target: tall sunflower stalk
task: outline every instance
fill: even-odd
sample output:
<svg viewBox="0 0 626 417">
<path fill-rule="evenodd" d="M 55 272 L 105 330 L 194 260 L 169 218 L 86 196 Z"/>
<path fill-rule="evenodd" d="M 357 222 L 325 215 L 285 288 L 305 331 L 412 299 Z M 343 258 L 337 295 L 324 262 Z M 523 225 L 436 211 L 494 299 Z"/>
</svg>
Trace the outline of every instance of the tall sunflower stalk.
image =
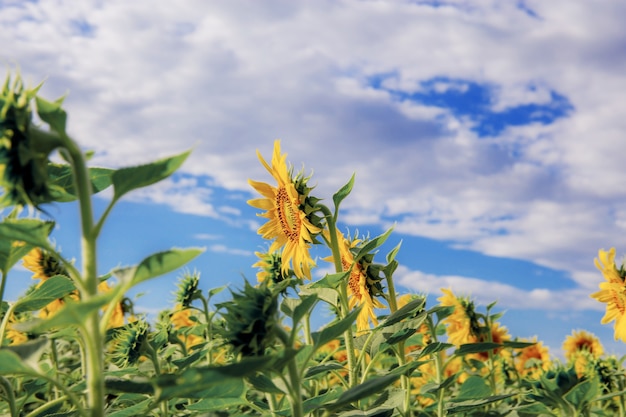
<svg viewBox="0 0 626 417">
<path fill-rule="evenodd" d="M 88 302 L 98 295 L 96 247 L 97 235 L 94 228 L 93 213 L 91 201 L 92 191 L 90 178 L 84 155 L 75 141 L 70 138 L 65 129 L 66 114 L 61 108 L 62 99 L 52 103 L 36 96 L 38 88 L 26 90 L 19 75 L 12 84 L 8 76 L 2 91 L 2 141 L 3 183 L 5 191 L 3 204 L 8 205 L 37 207 L 42 204 L 53 201 L 47 169 L 49 162 L 49 155 L 56 150 L 64 157 L 71 167 L 76 196 L 78 201 L 81 227 L 81 252 L 82 270 L 78 275 L 74 269 L 72 278 L 80 291 L 82 300 Z M 98 310 L 94 310 L 87 317 L 81 329 L 86 355 L 87 406 L 93 417 L 103 416 L 104 401 L 103 360 L 103 336 L 100 330 L 100 319 Z M 34 98 L 40 118 L 49 125 L 50 129 L 45 131 L 31 124 L 32 104 Z"/>
</svg>

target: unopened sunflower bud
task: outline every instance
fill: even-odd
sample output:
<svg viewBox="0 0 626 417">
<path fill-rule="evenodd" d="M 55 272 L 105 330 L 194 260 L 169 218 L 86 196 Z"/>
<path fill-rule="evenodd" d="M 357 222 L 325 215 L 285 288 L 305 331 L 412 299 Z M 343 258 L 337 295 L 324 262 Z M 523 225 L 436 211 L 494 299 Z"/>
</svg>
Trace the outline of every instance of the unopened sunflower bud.
<svg viewBox="0 0 626 417">
<path fill-rule="evenodd" d="M 189 307 L 191 303 L 195 298 L 196 294 L 198 290 L 199 280 L 199 273 L 195 272 L 193 274 L 185 273 L 178 283 L 178 289 L 175 294 L 176 298 L 176 303 L 180 305 L 182 309 Z"/>
<path fill-rule="evenodd" d="M 37 206 L 52 201 L 50 189 L 48 172 L 49 154 L 61 144 L 60 139 L 56 136 L 38 129 L 32 125 L 32 114 L 31 103 L 37 92 L 39 87 L 32 89 L 25 89 L 22 81 L 19 75 L 12 83 L 9 75 L 0 91 L 0 184 L 4 189 L 4 193 L 0 199 L 0 206 L 23 205 Z"/>
<path fill-rule="evenodd" d="M 223 336 L 233 347 L 235 352 L 239 352 L 244 356 L 258 356 L 263 355 L 265 351 L 274 341 L 278 324 L 278 306 L 277 295 L 264 284 L 254 288 L 246 280 L 244 290 L 238 293 L 232 293 L 233 298 L 231 302 L 221 303 L 218 307 L 227 310 L 223 315 L 224 323 Z"/>
<path fill-rule="evenodd" d="M 142 319 L 129 324 L 119 330 L 115 337 L 115 347 L 112 353 L 112 359 L 115 364 L 121 367 L 125 367 L 134 365 L 144 353 L 148 337 L 149 325 L 146 321 Z"/>
</svg>

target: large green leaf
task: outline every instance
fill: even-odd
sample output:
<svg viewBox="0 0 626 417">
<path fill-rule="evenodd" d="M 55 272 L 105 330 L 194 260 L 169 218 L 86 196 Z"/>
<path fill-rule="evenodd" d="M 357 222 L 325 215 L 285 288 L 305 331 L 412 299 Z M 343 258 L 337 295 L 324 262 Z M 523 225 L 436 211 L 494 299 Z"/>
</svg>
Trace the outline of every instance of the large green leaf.
<svg viewBox="0 0 626 417">
<path fill-rule="evenodd" d="M 18 367 L 22 367 L 32 369 L 38 368 L 39 361 L 48 343 L 48 338 L 42 337 L 37 339 L 28 341 L 17 345 L 7 346 L 0 349 L 0 351 L 7 351 L 13 353 L 19 357 L 20 364 L 12 364 Z M 4 359 L 0 359 L 0 364 L 4 364 Z M 11 364 L 7 364 L 8 367 Z"/>
<path fill-rule="evenodd" d="M 15 305 L 14 310 L 17 313 L 27 311 L 33 311 L 38 310 L 55 300 L 63 297 L 75 290 L 75 284 L 68 278 L 61 275 L 56 275 L 42 282 L 42 284 L 30 293 L 18 300 Z"/>
<path fill-rule="evenodd" d="M 93 312 L 98 310 L 111 301 L 111 297 L 115 294 L 112 292 L 100 295 L 87 301 L 83 300 L 79 301 L 69 301 L 55 314 L 51 317 L 43 320 L 37 319 L 26 322 L 13 324 L 13 328 L 21 332 L 42 333 L 52 329 L 58 329 L 76 325 L 82 325 Z"/>
<path fill-rule="evenodd" d="M 0 239 L 0 270 L 5 274 L 19 261 L 32 250 L 33 246 L 25 243 L 17 245 L 15 240 L 4 239 Z"/>
<path fill-rule="evenodd" d="M 312 333 L 312 337 L 316 348 L 317 348 L 335 339 L 341 335 L 351 327 L 355 321 L 361 309 L 357 308 L 344 318 L 322 329 L 321 331 Z"/>
<path fill-rule="evenodd" d="M 161 375 L 156 379 L 157 391 L 156 400 L 161 401 L 166 399 L 178 397 L 183 398 L 189 398 L 194 396 L 197 392 L 211 388 L 225 383 L 230 380 L 239 379 L 246 377 L 273 366 L 275 361 L 269 357 L 256 357 L 252 358 L 246 358 L 239 362 L 227 365 L 219 366 L 194 367 L 186 370 L 180 374 L 174 375 Z"/>
<path fill-rule="evenodd" d="M 34 374 L 37 372 L 25 363 L 22 360 L 16 353 L 6 348 L 0 348 L 0 375 L 30 374 Z"/>
<path fill-rule="evenodd" d="M 143 165 L 118 169 L 112 175 L 112 180 L 114 188 L 114 199 L 116 200 L 120 198 L 125 194 L 133 190 L 154 184 L 168 177 L 178 169 L 186 159 L 190 153 L 189 151 L 183 153 L 147 164 Z"/>
<path fill-rule="evenodd" d="M 401 374 L 390 373 L 386 375 L 368 378 L 365 382 L 347 390 L 334 402 L 326 406 L 328 408 L 332 410 L 357 401 L 375 394 L 380 394 L 387 387 L 399 379 Z"/>
<path fill-rule="evenodd" d="M 54 164 L 52 163 L 48 165 L 48 172 L 51 183 L 51 193 L 54 201 L 61 202 L 69 202 L 77 199 L 72 170 L 71 166 L 66 164 Z M 112 177 L 113 169 L 93 167 L 95 168 L 89 168 L 89 175 L 93 193 L 97 193 L 109 187 L 112 183 Z"/>
<path fill-rule="evenodd" d="M 53 250 L 49 242 L 48 237 L 54 226 L 54 222 L 38 220 L 39 219 L 25 218 L 16 219 L 10 218 L 5 218 L 0 224 L 0 239 L 6 239 L 10 241 L 22 241 L 38 247 L 44 248 L 48 250 Z"/>
<path fill-rule="evenodd" d="M 184 249 L 174 248 L 169 250 L 157 253 L 149 256 L 141 261 L 139 265 L 133 267 L 119 268 L 111 272 L 119 279 L 127 285 L 127 289 L 131 287 L 145 281 L 173 271 L 181 267 L 204 251 L 204 249 L 198 248 L 190 248 Z"/>
<path fill-rule="evenodd" d="M 383 234 L 378 236 L 371 240 L 367 241 L 367 243 L 360 248 L 358 252 L 354 257 L 354 262 L 358 262 L 362 257 L 370 253 L 383 244 L 387 239 L 390 235 L 394 228 L 390 228 Z"/>
<path fill-rule="evenodd" d="M 138 415 L 145 415 L 145 411 L 150 407 L 151 407 L 152 401 L 151 399 L 147 399 L 133 405 L 113 412 L 107 415 L 107 417 L 134 417 Z"/>
</svg>

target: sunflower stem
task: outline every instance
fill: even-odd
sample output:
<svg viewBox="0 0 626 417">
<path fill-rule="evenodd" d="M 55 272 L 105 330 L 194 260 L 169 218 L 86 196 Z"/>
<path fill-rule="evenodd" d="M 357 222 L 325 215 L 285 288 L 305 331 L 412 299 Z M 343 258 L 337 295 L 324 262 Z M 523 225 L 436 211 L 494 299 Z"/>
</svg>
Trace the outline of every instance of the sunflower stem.
<svg viewBox="0 0 626 417">
<path fill-rule="evenodd" d="M 81 229 L 82 277 L 83 290 L 80 297 L 87 301 L 97 295 L 98 280 L 97 273 L 96 238 L 94 232 L 92 201 L 92 189 L 85 157 L 76 143 L 66 135 L 61 135 L 64 150 L 67 154 L 73 171 L 73 177 L 79 205 Z M 86 363 L 87 404 L 91 417 L 102 417 L 104 413 L 104 382 L 103 335 L 100 328 L 99 310 L 95 309 L 88 316 L 82 332 L 82 337 L 85 343 Z"/>
</svg>

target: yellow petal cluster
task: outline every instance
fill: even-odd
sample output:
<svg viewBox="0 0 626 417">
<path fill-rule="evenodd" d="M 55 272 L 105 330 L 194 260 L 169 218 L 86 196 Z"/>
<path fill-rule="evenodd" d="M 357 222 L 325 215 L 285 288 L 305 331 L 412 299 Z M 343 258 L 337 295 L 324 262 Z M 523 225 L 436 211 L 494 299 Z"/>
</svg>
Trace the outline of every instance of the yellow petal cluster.
<svg viewBox="0 0 626 417">
<path fill-rule="evenodd" d="M 268 252 L 272 253 L 278 251 L 282 248 L 282 273 L 287 276 L 290 263 L 297 278 L 311 278 L 311 267 L 315 265 L 308 251 L 313 240 L 311 235 L 322 231 L 309 221 L 305 212 L 301 209 L 305 196 L 301 196 L 296 189 L 293 179 L 287 167 L 286 158 L 287 154 L 281 154 L 280 140 L 274 142 L 274 149 L 270 167 L 257 150 L 258 159 L 277 182 L 276 188 L 266 183 L 248 180 L 249 184 L 265 198 L 248 200 L 249 205 L 267 211 L 258 215 L 269 220 L 259 228 L 258 233 L 268 240 L 274 240 Z"/>
<path fill-rule="evenodd" d="M 626 313 L 626 288 L 623 277 L 620 274 L 615 265 L 615 248 L 611 248 L 608 252 L 603 250 L 599 250 L 599 256 L 595 260 L 595 265 L 602 273 L 606 281 L 599 284 L 600 290 L 590 296 L 603 303 L 606 303 L 606 312 L 601 321 L 602 325 L 615 320 L 614 333 L 615 340 L 619 339 L 626 342 L 626 321 L 624 317 Z"/>
</svg>

